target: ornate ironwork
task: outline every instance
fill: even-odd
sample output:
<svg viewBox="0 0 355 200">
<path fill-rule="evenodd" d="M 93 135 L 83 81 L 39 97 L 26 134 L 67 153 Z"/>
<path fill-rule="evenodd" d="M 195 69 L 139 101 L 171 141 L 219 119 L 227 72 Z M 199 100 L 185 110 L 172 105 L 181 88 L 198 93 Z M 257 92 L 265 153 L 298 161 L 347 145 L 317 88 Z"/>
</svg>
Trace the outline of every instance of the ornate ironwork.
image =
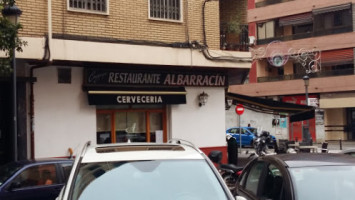
<svg viewBox="0 0 355 200">
<path fill-rule="evenodd" d="M 289 47 L 284 43 L 280 41 L 274 41 L 270 43 L 265 47 L 260 47 L 256 49 L 250 48 L 251 55 L 253 60 L 263 59 L 263 58 L 267 59 L 270 65 L 277 67 L 282 67 L 290 58 L 295 62 L 300 63 L 305 70 L 306 74 L 314 73 L 321 70 L 321 51 L 316 49 L 308 49 L 302 48 L 297 50 Z"/>
</svg>

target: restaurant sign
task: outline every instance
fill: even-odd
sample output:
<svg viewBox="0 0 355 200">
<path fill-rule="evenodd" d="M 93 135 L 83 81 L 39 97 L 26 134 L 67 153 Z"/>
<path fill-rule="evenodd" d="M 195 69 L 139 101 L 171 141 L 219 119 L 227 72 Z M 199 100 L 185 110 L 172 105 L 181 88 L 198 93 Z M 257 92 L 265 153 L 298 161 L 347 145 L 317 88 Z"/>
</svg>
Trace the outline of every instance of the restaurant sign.
<svg viewBox="0 0 355 200">
<path fill-rule="evenodd" d="M 227 86 L 227 79 L 224 73 L 213 73 L 190 72 L 186 73 L 182 72 L 173 72 L 161 71 L 157 72 L 149 71 L 131 71 L 133 70 L 126 71 L 110 69 L 86 69 L 85 74 L 85 85 L 89 86 L 102 85 L 118 86 L 129 85 L 140 85 L 163 86 Z"/>
</svg>

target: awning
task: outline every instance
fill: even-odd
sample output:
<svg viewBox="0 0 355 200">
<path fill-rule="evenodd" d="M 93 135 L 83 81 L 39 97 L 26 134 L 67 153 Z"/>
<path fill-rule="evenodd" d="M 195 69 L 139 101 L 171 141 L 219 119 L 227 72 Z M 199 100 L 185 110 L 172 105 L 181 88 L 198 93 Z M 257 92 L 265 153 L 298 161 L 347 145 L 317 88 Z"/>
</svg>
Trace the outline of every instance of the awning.
<svg viewBox="0 0 355 200">
<path fill-rule="evenodd" d="M 322 66 L 338 65 L 345 64 L 352 64 L 354 59 L 354 53 L 353 48 L 349 48 L 351 49 L 345 49 L 330 51 L 325 51 L 321 52 L 321 62 Z"/>
<path fill-rule="evenodd" d="M 289 103 L 276 101 L 268 99 L 263 99 L 263 98 L 247 96 L 233 93 L 227 93 L 225 97 L 232 99 L 234 104 L 243 104 L 243 106 L 249 109 L 257 112 L 261 112 L 271 114 L 287 114 L 290 118 L 290 122 L 294 122 L 298 121 L 307 120 L 315 117 L 315 108 L 311 106 L 307 106 L 303 105 Z"/>
<path fill-rule="evenodd" d="M 148 88 L 142 87 L 131 87 L 127 88 L 123 88 L 101 89 L 96 89 L 90 88 L 87 90 L 88 96 L 89 105 L 111 105 L 134 104 L 186 104 L 186 91 L 184 87 L 162 88 L 156 88 L 152 87 Z"/>
<path fill-rule="evenodd" d="M 295 15 L 284 17 L 279 19 L 279 26 L 297 25 L 305 24 L 310 23 L 312 23 L 313 19 L 312 17 L 312 13 L 302 13 L 304 14 Z"/>
<path fill-rule="evenodd" d="M 327 7 L 323 8 L 315 9 L 312 11 L 314 15 L 317 15 L 325 13 L 333 12 L 349 9 L 351 8 L 351 3 L 346 3 L 348 4 L 344 4 L 335 6 Z"/>
</svg>

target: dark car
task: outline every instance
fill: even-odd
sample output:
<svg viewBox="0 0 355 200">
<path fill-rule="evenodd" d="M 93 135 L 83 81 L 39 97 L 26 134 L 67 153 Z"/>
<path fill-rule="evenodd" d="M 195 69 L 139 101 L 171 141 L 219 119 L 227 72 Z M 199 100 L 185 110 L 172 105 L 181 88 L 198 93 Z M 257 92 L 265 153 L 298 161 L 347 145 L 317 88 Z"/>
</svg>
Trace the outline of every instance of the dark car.
<svg viewBox="0 0 355 200">
<path fill-rule="evenodd" d="M 259 200 L 263 199 L 284 200 L 303 200 L 307 199 L 338 200 L 349 200 L 354 199 L 355 181 L 355 159 L 347 155 L 327 153 L 320 154 L 306 153 L 298 154 L 284 154 L 268 156 L 263 156 L 256 158 L 247 164 L 238 179 L 236 192 L 238 200 Z"/>
<path fill-rule="evenodd" d="M 0 200 L 54 200 L 59 194 L 70 173 L 73 163 L 73 159 L 44 159 L 42 160 L 26 160 L 15 162 L 11 162 L 4 165 L 0 166 Z"/>
</svg>

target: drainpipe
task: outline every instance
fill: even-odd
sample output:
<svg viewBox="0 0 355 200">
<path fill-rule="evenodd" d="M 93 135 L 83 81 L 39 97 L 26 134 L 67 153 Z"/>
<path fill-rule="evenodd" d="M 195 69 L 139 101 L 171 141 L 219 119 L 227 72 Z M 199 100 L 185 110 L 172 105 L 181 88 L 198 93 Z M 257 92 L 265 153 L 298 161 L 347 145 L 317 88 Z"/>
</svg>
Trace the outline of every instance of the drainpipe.
<svg viewBox="0 0 355 200">
<path fill-rule="evenodd" d="M 46 67 L 50 66 L 52 63 L 51 51 L 52 41 L 52 1 L 48 0 L 48 14 L 47 12 L 48 18 L 48 34 L 46 37 L 45 45 L 44 50 L 44 54 L 41 63 L 31 67 L 30 70 L 30 76 L 31 80 L 35 78 L 34 77 L 33 74 L 35 69 Z M 34 88 L 33 90 L 34 81 L 32 81 L 30 87 L 30 129 L 31 155 L 31 159 L 35 159 L 34 151 L 35 153 L 34 132 L 34 125 L 35 127 L 34 120 Z"/>
<path fill-rule="evenodd" d="M 48 0 L 48 49 L 50 53 L 52 51 L 50 51 L 52 44 L 52 0 Z M 49 57 L 48 59 L 51 63 L 52 59 L 51 54 L 49 54 Z"/>
</svg>

